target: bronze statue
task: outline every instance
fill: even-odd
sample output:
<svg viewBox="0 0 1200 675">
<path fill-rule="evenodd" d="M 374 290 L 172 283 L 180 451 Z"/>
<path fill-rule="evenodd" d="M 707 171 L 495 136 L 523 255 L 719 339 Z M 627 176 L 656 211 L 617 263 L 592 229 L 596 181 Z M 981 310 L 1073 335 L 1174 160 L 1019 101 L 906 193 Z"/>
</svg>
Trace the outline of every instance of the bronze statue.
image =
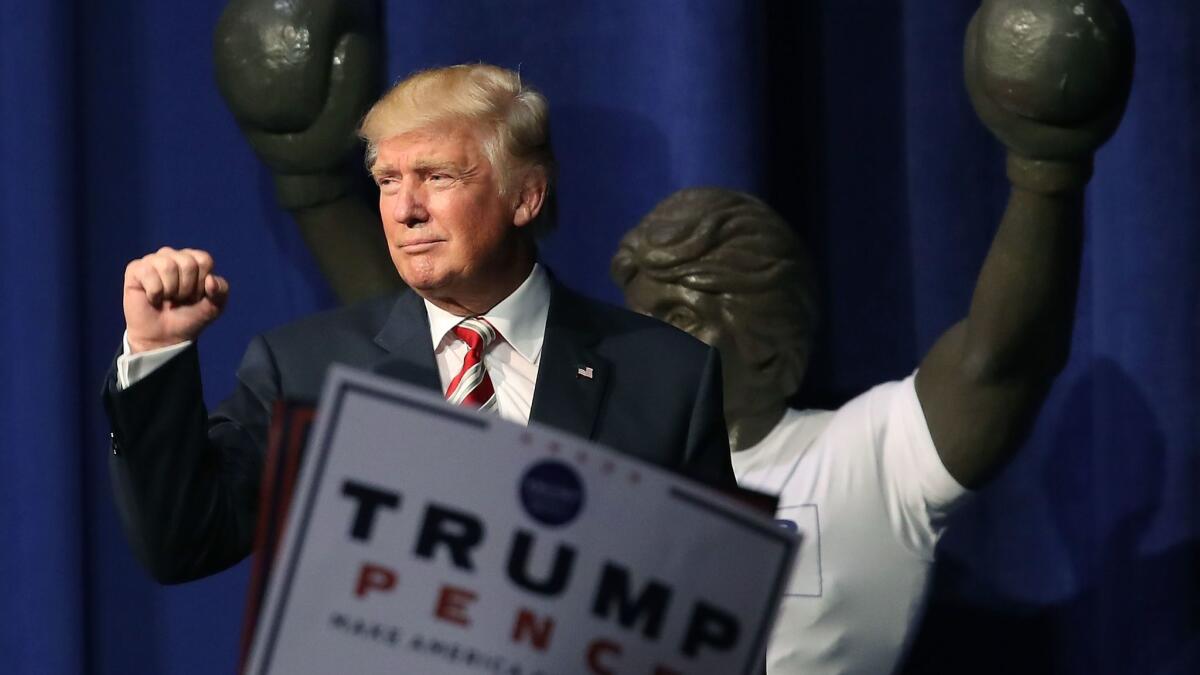
<svg viewBox="0 0 1200 675">
<path fill-rule="evenodd" d="M 661 318 L 719 348 L 724 362 L 726 413 L 740 483 L 780 495 L 779 518 L 802 532 L 810 553 L 798 561 L 768 655 L 768 672 L 886 672 L 894 668 L 908 642 L 927 582 L 933 549 L 949 514 L 971 488 L 982 486 L 1018 449 L 1069 349 L 1081 255 L 1084 187 L 1091 174 L 1093 152 L 1115 131 L 1124 110 L 1132 80 L 1133 46 L 1129 19 L 1116 1 L 985 0 L 967 28 L 964 55 L 966 88 L 980 119 L 1007 148 L 1011 195 L 983 267 L 966 317 L 948 330 L 924 358 L 915 377 L 877 387 L 833 412 L 791 411 L 785 403 L 800 385 L 816 315 L 804 251 L 779 217 L 752 197 L 719 189 L 682 189 L 658 205 L 622 241 L 611 269 L 631 308 Z"/>
<path fill-rule="evenodd" d="M 336 294 L 345 303 L 393 290 L 401 285 L 389 259 L 369 182 L 358 160 L 361 146 L 356 134 L 359 121 L 380 93 L 380 28 L 375 3 L 368 0 L 231 0 L 220 18 L 214 37 L 217 84 L 254 150 L 274 174 L 277 199 L 295 218 L 306 242 Z"/>
</svg>

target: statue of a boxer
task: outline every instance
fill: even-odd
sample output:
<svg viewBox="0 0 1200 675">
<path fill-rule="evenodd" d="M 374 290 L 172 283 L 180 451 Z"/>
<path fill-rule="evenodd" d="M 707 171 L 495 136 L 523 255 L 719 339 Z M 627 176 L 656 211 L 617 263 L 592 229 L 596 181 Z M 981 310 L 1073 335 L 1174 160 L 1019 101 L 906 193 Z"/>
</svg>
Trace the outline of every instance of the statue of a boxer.
<svg viewBox="0 0 1200 675">
<path fill-rule="evenodd" d="M 784 601 L 767 658 L 769 673 L 878 673 L 895 669 L 919 616 L 936 543 L 953 508 L 1004 465 L 1021 443 L 1069 349 L 1081 253 L 1084 187 L 1091 174 L 1092 153 L 1114 132 L 1125 107 L 1132 76 L 1132 34 L 1121 5 L 1105 0 L 1065 3 L 1044 0 L 985 0 L 968 28 L 964 55 L 967 89 L 979 117 L 1008 149 L 1009 202 L 980 274 L 967 316 L 948 330 L 923 359 L 915 376 L 873 388 L 836 411 L 791 411 L 785 403 L 799 386 L 807 361 L 816 314 L 807 262 L 797 239 L 771 210 L 750 196 L 718 189 L 685 189 L 666 199 L 623 239 L 611 269 L 631 308 L 659 317 L 719 348 L 724 364 L 726 413 L 739 483 L 780 495 L 779 518 L 802 531 L 805 543 Z"/>
</svg>

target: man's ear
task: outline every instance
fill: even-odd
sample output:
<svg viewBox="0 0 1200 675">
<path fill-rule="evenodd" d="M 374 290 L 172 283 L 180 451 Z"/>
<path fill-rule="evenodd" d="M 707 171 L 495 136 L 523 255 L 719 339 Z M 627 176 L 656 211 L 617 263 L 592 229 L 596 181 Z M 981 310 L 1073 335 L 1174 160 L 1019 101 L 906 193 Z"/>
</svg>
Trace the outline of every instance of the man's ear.
<svg viewBox="0 0 1200 675">
<path fill-rule="evenodd" d="M 544 203 L 548 189 L 548 182 L 544 171 L 539 168 L 534 168 L 527 172 L 522 182 L 520 190 L 516 196 L 517 204 L 513 218 L 515 226 L 522 227 L 532 222 L 540 212 Z"/>
</svg>

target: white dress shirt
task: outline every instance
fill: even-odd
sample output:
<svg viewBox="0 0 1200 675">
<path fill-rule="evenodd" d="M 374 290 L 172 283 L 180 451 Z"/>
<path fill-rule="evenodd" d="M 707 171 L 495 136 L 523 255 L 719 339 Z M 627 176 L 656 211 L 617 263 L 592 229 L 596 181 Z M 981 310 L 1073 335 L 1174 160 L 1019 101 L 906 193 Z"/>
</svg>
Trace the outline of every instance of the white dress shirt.
<svg viewBox="0 0 1200 675">
<path fill-rule="evenodd" d="M 484 352 L 484 366 L 492 381 L 497 397 L 497 411 L 501 418 L 525 425 L 529 419 L 545 333 L 550 295 L 550 285 L 545 270 L 536 263 L 529 276 L 515 291 L 482 316 L 495 328 L 499 336 Z M 426 300 L 425 304 L 429 319 L 431 338 L 443 393 L 461 369 L 469 347 L 451 331 L 464 317 L 449 313 Z"/>
<path fill-rule="evenodd" d="M 492 380 L 497 398 L 497 411 L 501 418 L 523 424 L 528 424 L 545 334 L 551 288 L 546 272 L 539 264 L 535 264 L 526 280 L 512 293 L 482 316 L 497 330 L 499 336 L 484 352 L 484 365 Z M 425 304 L 429 318 L 431 342 L 443 392 L 461 368 L 469 348 L 450 330 L 464 318 L 445 311 L 426 300 Z M 128 388 L 151 373 L 190 345 L 190 341 L 135 354 L 131 353 L 126 331 L 123 341 L 123 353 L 117 358 L 117 379 L 119 389 Z"/>
</svg>

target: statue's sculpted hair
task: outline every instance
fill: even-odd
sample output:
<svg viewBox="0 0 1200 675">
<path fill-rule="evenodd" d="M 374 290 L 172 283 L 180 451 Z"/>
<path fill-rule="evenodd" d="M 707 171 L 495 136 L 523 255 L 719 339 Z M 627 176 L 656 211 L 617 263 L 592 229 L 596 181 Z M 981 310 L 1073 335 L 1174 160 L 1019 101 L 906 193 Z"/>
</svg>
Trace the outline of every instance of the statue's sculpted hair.
<svg viewBox="0 0 1200 675">
<path fill-rule="evenodd" d="M 816 281 L 811 259 L 800 237 L 777 213 L 761 201 L 743 193 L 719 188 L 692 188 L 680 190 L 660 203 L 623 237 L 611 265 L 611 276 L 623 288 L 640 274 L 659 282 L 721 295 L 727 312 L 735 322 L 744 351 L 753 357 L 755 368 L 780 373 L 790 396 L 798 388 L 806 367 L 819 318 Z"/>
<path fill-rule="evenodd" d="M 478 130 L 482 150 L 497 174 L 500 193 L 504 195 L 522 180 L 530 170 L 540 171 L 545 175 L 548 192 L 542 209 L 532 226 L 534 234 L 543 234 L 554 227 L 556 165 L 550 141 L 548 103 L 541 93 L 523 84 L 517 72 L 487 64 L 464 64 L 419 71 L 397 83 L 366 113 L 358 133 L 366 143 L 366 163 L 369 170 L 377 159 L 378 145 L 386 139 L 412 131 L 448 124 L 466 122 Z"/>
</svg>

